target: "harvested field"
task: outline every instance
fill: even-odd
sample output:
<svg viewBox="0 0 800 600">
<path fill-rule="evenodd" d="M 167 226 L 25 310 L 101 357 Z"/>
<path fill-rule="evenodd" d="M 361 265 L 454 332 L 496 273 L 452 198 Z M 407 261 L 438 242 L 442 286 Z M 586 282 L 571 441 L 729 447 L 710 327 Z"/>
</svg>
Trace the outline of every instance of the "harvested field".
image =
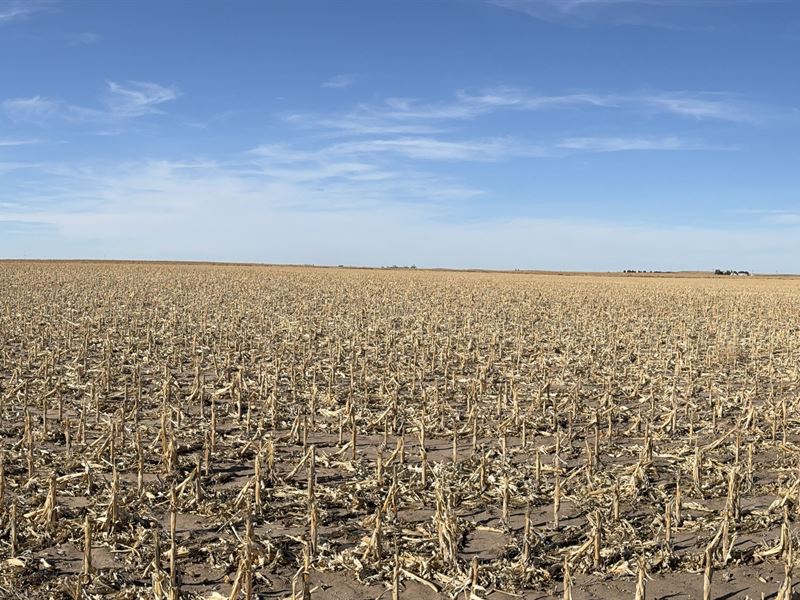
<svg viewBox="0 0 800 600">
<path fill-rule="evenodd" d="M 579 276 L 170 264 L 6 262 L 0 273 L 0 598 L 575 598 L 790 598 L 800 501 L 800 320 L 800 279 Z"/>
</svg>

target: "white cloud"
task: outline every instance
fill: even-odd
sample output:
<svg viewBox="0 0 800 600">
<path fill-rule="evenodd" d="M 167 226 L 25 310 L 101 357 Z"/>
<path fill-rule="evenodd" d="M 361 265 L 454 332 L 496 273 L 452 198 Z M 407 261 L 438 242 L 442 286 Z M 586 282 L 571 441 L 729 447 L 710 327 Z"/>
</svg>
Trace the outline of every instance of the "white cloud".
<svg viewBox="0 0 800 600">
<path fill-rule="evenodd" d="M 150 82 L 129 82 L 123 85 L 115 82 L 108 82 L 104 108 L 87 107 L 37 95 L 37 96 L 6 99 L 0 105 L 8 118 L 16 122 L 25 122 L 42 123 L 49 120 L 58 119 L 74 123 L 94 123 L 106 125 L 122 120 L 160 113 L 160 105 L 176 99 L 179 94 L 177 89 Z"/>
<path fill-rule="evenodd" d="M 418 137 L 401 136 L 392 138 L 357 139 L 333 144 L 314 150 L 301 150 L 280 144 L 262 145 L 251 150 L 252 154 L 265 158 L 280 164 L 293 164 L 314 161 L 330 161 L 355 156 L 362 156 L 370 160 L 385 154 L 392 154 L 415 160 L 462 161 L 482 161 L 491 162 L 519 156 L 544 156 L 548 154 L 544 147 L 527 144 L 508 138 L 459 139 L 449 140 L 432 137 Z"/>
<path fill-rule="evenodd" d="M 341 116 L 294 113 L 283 117 L 289 123 L 314 130 L 318 135 L 319 130 L 346 141 L 327 145 L 313 151 L 314 158 L 352 155 L 367 156 L 393 155 L 414 160 L 467 161 L 497 161 L 518 157 L 563 156 L 565 151 L 609 152 L 631 150 L 647 151 L 692 149 L 717 150 L 732 150 L 734 146 L 716 145 L 694 140 L 687 141 L 675 134 L 651 136 L 625 134 L 600 137 L 574 136 L 558 139 L 519 140 L 507 137 L 475 138 L 455 135 L 455 127 L 460 122 L 502 110 L 536 111 L 548 109 L 581 107 L 605 110 L 654 111 L 692 118 L 745 119 L 746 112 L 735 110 L 714 94 L 709 98 L 682 93 L 628 94 L 601 94 L 584 92 L 555 95 L 537 95 L 513 88 L 506 87 L 486 90 L 477 94 L 457 93 L 454 101 L 426 103 L 407 98 L 390 98 L 377 105 L 361 104 Z M 309 160 L 306 150 L 296 157 L 297 149 L 273 145 L 259 150 L 271 154 L 273 159 L 280 155 L 287 160 Z"/>
<path fill-rule="evenodd" d="M 593 110 L 665 115 L 695 120 L 711 120 L 747 124 L 755 124 L 777 119 L 789 113 L 785 110 L 759 106 L 721 92 L 690 92 L 686 91 L 618 93 L 575 92 L 560 94 L 538 94 L 511 87 L 489 88 L 478 93 L 457 92 L 453 100 L 427 103 L 408 98 L 389 98 L 378 104 L 361 104 L 342 114 L 324 115 L 295 112 L 283 115 L 287 123 L 314 130 L 322 129 L 332 134 L 348 136 L 395 135 L 410 136 L 443 133 L 451 123 L 468 121 L 500 111 Z"/>
<path fill-rule="evenodd" d="M 475 95 L 468 94 L 462 91 L 457 94 L 459 102 L 465 106 L 471 107 L 475 114 L 481 114 L 495 110 L 507 108 L 526 110 L 541 110 L 580 106 L 607 108 L 620 106 L 620 98 L 616 95 L 588 93 L 583 92 L 551 95 L 529 93 L 513 87 L 502 87 L 500 88 L 491 88 Z"/>
<path fill-rule="evenodd" d="M 781 3 L 785 0 L 485 0 L 490 4 L 507 9 L 520 12 L 537 19 L 559 23 L 586 24 L 596 21 L 608 22 L 619 25 L 640 25 L 684 29 L 695 29 L 699 26 L 696 20 L 692 22 L 687 18 L 685 23 L 680 24 L 664 19 L 665 16 L 678 14 L 674 9 L 722 8 L 752 4 Z"/>
<path fill-rule="evenodd" d="M 44 166 L 36 188 L 7 189 L 0 196 L 0 200 L 11 199 L 28 208 L 12 217 L 16 220 L 44 221 L 63 228 L 64 233 L 80 230 L 80 236 L 114 235 L 123 231 L 114 228 L 91 232 L 90 223 L 117 221 L 137 223 L 156 213 L 169 221 L 191 217 L 204 220 L 213 211 L 239 210 L 255 219 L 265 210 L 284 212 L 336 212 L 411 205 L 430 205 L 474 197 L 482 192 L 446 178 L 432 175 L 417 169 L 383 170 L 378 164 L 296 151 L 289 158 L 277 147 L 263 146 L 249 154 L 244 161 L 224 163 L 211 161 L 183 162 L 153 161 L 78 168 L 67 165 Z"/>
<path fill-rule="evenodd" d="M 26 98 L 15 98 L 4 100 L 2 103 L 3 110 L 10 119 L 14 121 L 32 121 L 37 122 L 45 120 L 57 114 L 59 107 L 59 102 L 38 95 Z"/>
<path fill-rule="evenodd" d="M 595 7 L 607 7 L 617 5 L 673 6 L 690 6 L 699 4 L 698 0 L 488 0 L 493 4 L 537 16 L 544 11 L 552 10 L 564 13 L 569 13 L 581 9 L 586 9 Z M 730 3 L 730 0 L 717 0 L 716 4 Z M 706 0 L 706 5 L 710 3 Z"/>
<path fill-rule="evenodd" d="M 797 226 L 776 230 L 757 227 L 745 231 L 712 226 L 698 228 L 634 224 L 599 220 L 517 217 L 504 218 L 482 217 L 467 222 L 453 217 L 452 208 L 429 201 L 410 202 L 403 187 L 388 188 L 344 182 L 319 189 L 314 181 L 255 179 L 214 162 L 178 163 L 154 161 L 73 172 L 44 194 L 59 194 L 57 203 L 42 197 L 35 203 L 17 200 L 4 206 L 0 221 L 12 223 L 17 236 L 0 236 L 0 253 L 6 256 L 145 258 L 198 259 L 299 263 L 388 265 L 414 263 L 420 266 L 501 268 L 598 269 L 708 269 L 731 264 L 753 271 L 796 270 L 791 260 L 800 254 L 800 238 Z M 464 192 L 441 184 L 429 190 L 421 180 L 406 188 L 406 193 L 429 196 L 436 190 L 444 199 Z"/>
<path fill-rule="evenodd" d="M 759 115 L 759 108 L 719 93 L 690 94 L 684 93 L 667 93 L 635 96 L 631 97 L 631 102 L 639 102 L 646 108 L 659 112 L 664 112 L 699 120 L 708 119 L 747 123 L 755 123 L 761 120 L 764 115 Z"/>
<path fill-rule="evenodd" d="M 327 162 L 329 178 L 299 177 L 290 168 L 281 176 L 276 157 L 283 154 L 279 147 L 264 147 L 241 164 L 202 160 L 191 162 L 146 161 L 89 168 L 49 167 L 53 181 L 4 201 L 1 221 L 15 223 L 16 236 L 0 236 L 0 255 L 14 256 L 202 259 L 298 263 L 441 266 L 494 268 L 605 269 L 712 269 L 722 265 L 763 272 L 798 270 L 791 260 L 800 254 L 799 218 L 789 211 L 778 216 L 783 228 L 756 223 L 745 230 L 716 225 L 693 227 L 640 224 L 606 220 L 483 216 L 465 221 L 457 200 L 473 198 L 480 192 L 423 172 L 398 173 L 386 180 L 358 179 L 377 170 L 365 163 Z M 307 160 L 308 172 L 319 155 L 297 151 L 288 160 Z"/>
<path fill-rule="evenodd" d="M 343 181 L 377 181 L 395 178 L 395 174 L 382 170 L 378 165 L 368 162 L 355 160 L 343 153 L 332 152 L 330 148 L 314 150 L 302 150 L 279 144 L 265 144 L 248 151 L 255 161 L 246 171 L 250 175 L 263 176 L 286 183 L 313 182 L 336 179 Z"/>
<path fill-rule="evenodd" d="M 470 140 L 445 140 L 428 137 L 400 137 L 391 139 L 374 139 L 343 143 L 332 147 L 332 151 L 341 153 L 368 154 L 379 152 L 395 153 L 412 159 L 457 161 L 495 161 L 516 156 L 543 156 L 544 150 L 531 146 L 527 146 L 505 138 Z"/>
<path fill-rule="evenodd" d="M 366 163 L 341 161 L 327 161 L 312 165 L 284 166 L 265 165 L 259 173 L 270 178 L 292 183 L 331 180 L 363 181 L 386 179 L 390 176 L 376 177 L 370 177 L 378 171 L 374 166 Z"/>
<path fill-rule="evenodd" d="M 732 212 L 751 216 L 749 218 L 757 217 L 759 223 L 768 225 L 787 226 L 800 226 L 800 211 L 796 210 L 774 209 L 765 209 L 760 208 L 756 209 L 737 209 Z"/>
<path fill-rule="evenodd" d="M 33 163 L 13 161 L 0 161 L 0 175 L 15 171 L 29 169 L 40 170 L 43 166 L 38 163 Z"/>
<path fill-rule="evenodd" d="M 296 112 L 283 115 L 283 120 L 290 124 L 315 131 L 326 130 L 335 134 L 348 135 L 380 135 L 395 134 L 402 135 L 430 134 L 442 132 L 442 128 L 423 123 L 406 123 L 389 120 L 378 115 L 373 116 L 356 112 L 332 116 Z"/>
<path fill-rule="evenodd" d="M 19 19 L 23 19 L 37 12 L 47 9 L 50 3 L 42 0 L 0 0 L 0 26 L 4 23 Z"/>
<path fill-rule="evenodd" d="M 347 74 L 341 74 L 332 77 L 321 84 L 321 87 L 326 88 L 337 89 L 341 89 L 349 87 L 353 84 L 355 80 L 354 76 Z"/>
<path fill-rule="evenodd" d="M 37 140 L 29 139 L 18 139 L 0 138 L 0 147 L 21 146 L 27 145 L 31 145 L 39 143 Z"/>
<path fill-rule="evenodd" d="M 68 34 L 65 35 L 66 44 L 69 46 L 86 46 L 98 43 L 102 39 L 99 34 L 92 32 L 80 32 L 82 33 Z"/>
<path fill-rule="evenodd" d="M 467 198 L 482 194 L 481 190 L 453 181 L 445 176 L 435 176 L 416 164 L 405 164 L 385 155 L 398 152 L 414 159 L 445 160 L 479 160 L 473 154 L 477 149 L 466 145 L 437 143 L 437 140 L 405 140 L 406 144 L 401 140 L 368 140 L 334 144 L 315 149 L 299 149 L 280 144 L 269 144 L 256 147 L 248 153 L 254 161 L 243 170 L 239 168 L 236 172 L 250 176 L 267 176 L 271 182 L 279 181 L 286 184 L 311 183 L 325 181 L 326 189 L 335 184 L 344 197 L 350 197 L 348 204 L 355 199 L 380 199 L 385 202 L 401 197 L 404 201 L 423 202 L 430 200 Z M 399 142 L 399 148 L 394 147 L 391 142 Z"/>
<path fill-rule="evenodd" d="M 174 100 L 178 97 L 178 92 L 175 88 L 164 86 L 150 82 L 131 81 L 123 85 L 109 80 L 108 87 L 110 94 L 107 100 L 110 111 L 115 115 L 123 117 L 135 117 L 159 112 L 158 105 Z"/>
<path fill-rule="evenodd" d="M 625 110 L 635 112 L 665 113 L 688 118 L 718 120 L 747 123 L 757 122 L 760 117 L 759 113 L 767 110 L 726 94 L 717 92 L 689 92 L 685 91 L 667 92 L 621 93 L 574 93 L 558 95 L 538 95 L 511 88 L 502 88 L 497 90 L 489 90 L 477 95 L 459 94 L 459 100 L 466 105 L 475 107 L 476 111 L 485 112 L 507 108 L 523 110 L 540 110 L 575 107 Z"/>
<path fill-rule="evenodd" d="M 694 147 L 676 137 L 648 138 L 614 137 L 579 137 L 565 139 L 558 143 L 559 148 L 597 152 L 639 151 L 644 150 L 678 150 Z"/>
</svg>

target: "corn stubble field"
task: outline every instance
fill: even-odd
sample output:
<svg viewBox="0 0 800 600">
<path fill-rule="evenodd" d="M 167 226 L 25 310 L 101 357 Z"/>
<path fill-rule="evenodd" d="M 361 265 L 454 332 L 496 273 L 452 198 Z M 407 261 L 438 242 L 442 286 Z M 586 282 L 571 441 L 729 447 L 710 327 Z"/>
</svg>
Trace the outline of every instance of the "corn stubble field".
<svg viewBox="0 0 800 600">
<path fill-rule="evenodd" d="M 788 279 L 660 278 L 152 264 L 6 262 L 0 270 L 0 598 L 623 598 L 790 598 L 800 504 L 800 424 L 798 408 L 800 281 Z"/>
</svg>

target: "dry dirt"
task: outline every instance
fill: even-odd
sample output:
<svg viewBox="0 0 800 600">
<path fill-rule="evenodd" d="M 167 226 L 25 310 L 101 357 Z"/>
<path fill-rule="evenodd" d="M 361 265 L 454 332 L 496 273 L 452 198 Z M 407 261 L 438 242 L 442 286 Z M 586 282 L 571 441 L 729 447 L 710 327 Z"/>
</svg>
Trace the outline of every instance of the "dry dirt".
<svg viewBox="0 0 800 600">
<path fill-rule="evenodd" d="M 234 584 L 258 598 L 408 598 L 565 598 L 565 564 L 571 599 L 635 597 L 637 582 L 647 598 L 703 598 L 706 548 L 710 556 L 712 599 L 775 597 L 794 561 L 800 490 L 798 392 L 800 281 L 791 279 L 607 276 L 361 270 L 177 264 L 0 262 L 0 598 L 229 598 Z M 84 573 L 84 525 L 92 526 L 91 569 Z"/>
</svg>

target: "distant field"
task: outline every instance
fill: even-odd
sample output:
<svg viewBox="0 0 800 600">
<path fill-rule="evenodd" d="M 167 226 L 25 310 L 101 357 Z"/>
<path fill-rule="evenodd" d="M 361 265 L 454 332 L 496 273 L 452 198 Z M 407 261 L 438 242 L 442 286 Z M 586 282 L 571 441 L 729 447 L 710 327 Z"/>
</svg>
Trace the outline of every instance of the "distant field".
<svg viewBox="0 0 800 600">
<path fill-rule="evenodd" d="M 761 597 L 789 598 L 800 503 L 800 280 L 794 278 L 624 274 L 558 274 L 281 267 L 176 263 L 0 261 L 0 597 L 5 598 L 456 598 L 632 598 L 646 588 L 646 598 Z"/>
<path fill-rule="evenodd" d="M 542 275 L 613 277 L 650 277 L 707 278 L 724 279 L 728 277 L 716 275 L 711 271 L 638 271 L 634 272 L 616 271 L 562 271 L 523 269 L 506 270 L 500 269 L 421 268 L 408 266 L 386 266 L 382 267 L 331 265 L 288 264 L 275 265 L 263 263 L 241 263 L 198 261 L 146 261 L 124 260 L 100 260 L 84 259 L 78 260 L 56 259 L 0 259 L 0 264 L 10 264 L 31 265 L 35 264 L 108 265 L 191 266 L 214 266 L 287 269 L 332 269 L 354 271 L 407 271 L 441 273 L 484 273 Z M 761 278 L 800 278 L 797 273 L 750 273 L 750 277 Z"/>
</svg>

